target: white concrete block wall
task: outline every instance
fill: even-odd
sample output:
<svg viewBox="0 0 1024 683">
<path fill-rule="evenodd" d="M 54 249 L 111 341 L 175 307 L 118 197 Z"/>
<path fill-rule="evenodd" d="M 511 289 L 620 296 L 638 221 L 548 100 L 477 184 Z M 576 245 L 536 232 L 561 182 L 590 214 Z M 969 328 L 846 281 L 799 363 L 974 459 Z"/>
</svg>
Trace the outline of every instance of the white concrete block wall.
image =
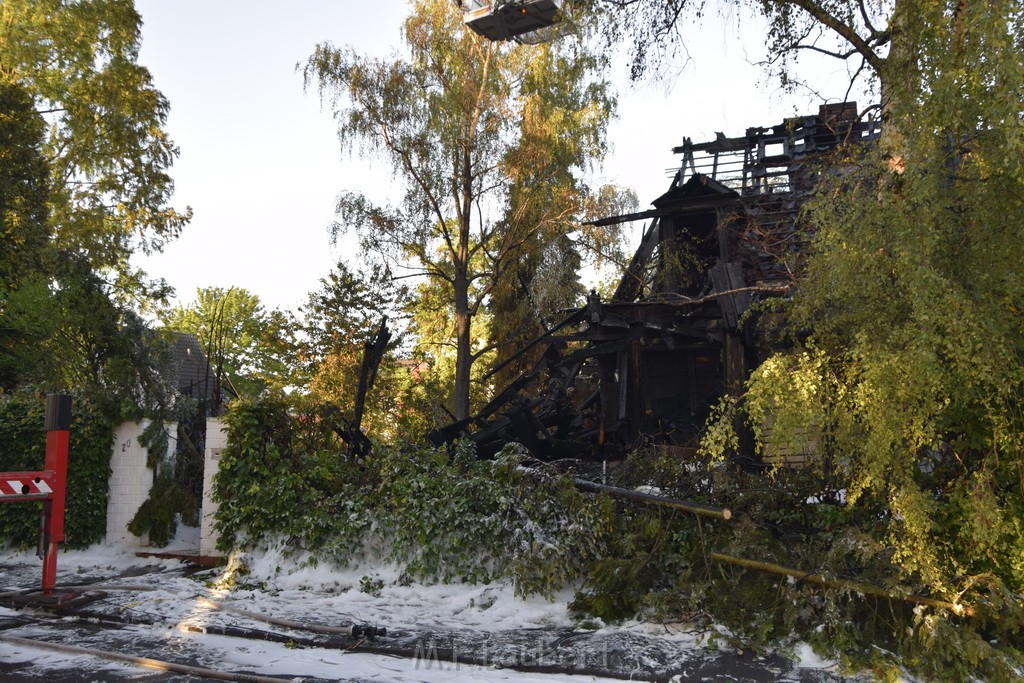
<svg viewBox="0 0 1024 683">
<path fill-rule="evenodd" d="M 146 419 L 140 423 L 123 423 L 115 429 L 110 478 L 108 482 L 108 496 L 106 537 L 108 541 L 124 543 L 133 546 L 144 546 L 148 539 L 130 534 L 125 527 L 148 496 L 153 484 L 154 472 L 147 465 L 148 450 L 139 443 L 138 439 L 150 422 Z M 172 423 L 165 427 L 172 436 L 176 434 L 176 424 Z"/>
<path fill-rule="evenodd" d="M 210 418 L 207 422 L 206 442 L 204 464 L 204 474 L 200 547 L 200 554 L 206 556 L 220 555 L 216 548 L 218 537 L 214 529 L 213 524 L 218 506 L 212 497 L 213 487 L 213 477 L 219 467 L 221 451 L 227 446 L 227 428 L 223 421 L 217 418 Z"/>
</svg>

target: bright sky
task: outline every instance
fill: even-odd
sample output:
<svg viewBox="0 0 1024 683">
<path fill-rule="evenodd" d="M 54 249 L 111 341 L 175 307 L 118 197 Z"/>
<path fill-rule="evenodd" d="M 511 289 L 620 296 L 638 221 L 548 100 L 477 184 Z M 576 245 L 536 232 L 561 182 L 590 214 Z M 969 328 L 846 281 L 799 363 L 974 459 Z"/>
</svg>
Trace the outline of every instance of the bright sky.
<svg viewBox="0 0 1024 683">
<path fill-rule="evenodd" d="M 172 103 L 168 129 L 182 153 L 171 172 L 176 182 L 175 207 L 192 206 L 195 216 L 180 238 L 162 254 L 139 261 L 151 276 L 164 278 L 176 289 L 179 304 L 194 300 L 196 287 L 237 285 L 258 295 L 267 307 L 297 308 L 340 258 L 356 261 L 352 248 L 332 248 L 329 232 L 336 197 L 342 189 L 357 189 L 381 198 L 389 179 L 386 168 L 341 153 L 330 112 L 321 108 L 317 92 L 306 93 L 296 64 L 305 60 L 319 41 L 352 46 L 361 53 L 385 56 L 400 42 L 400 26 L 408 8 L 403 0 L 296 0 L 286 3 L 263 0 L 136 0 L 144 22 L 141 62 L 151 70 L 156 85 Z M 754 22 L 712 17 L 684 31 L 691 60 L 680 68 L 669 89 L 662 85 L 627 85 L 625 56 L 614 74 L 620 90 L 619 118 L 610 129 L 611 149 L 600 178 L 636 189 L 642 208 L 668 188 L 667 170 L 680 162 L 670 151 L 687 135 L 697 141 L 713 138 L 716 130 L 739 136 L 748 126 L 772 125 L 793 114 L 815 112 L 819 103 L 808 95 L 792 98 L 781 94 L 751 62 L 762 57 L 764 41 Z M 824 94 L 838 101 L 845 92 L 845 73 L 835 73 Z M 643 227 L 637 222 L 629 230 L 638 235 Z"/>
</svg>

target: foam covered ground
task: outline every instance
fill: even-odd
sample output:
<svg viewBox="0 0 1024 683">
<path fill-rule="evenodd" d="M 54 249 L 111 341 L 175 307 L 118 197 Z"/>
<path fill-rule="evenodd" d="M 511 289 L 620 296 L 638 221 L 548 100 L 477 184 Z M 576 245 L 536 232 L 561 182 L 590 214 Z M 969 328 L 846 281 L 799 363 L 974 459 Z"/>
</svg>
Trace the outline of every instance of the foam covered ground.
<svg viewBox="0 0 1024 683">
<path fill-rule="evenodd" d="M 287 558 L 278 551 L 247 553 L 221 569 L 201 570 L 179 561 L 137 557 L 134 550 L 114 545 L 99 545 L 85 550 L 60 553 L 58 564 L 58 585 L 86 584 L 106 596 L 82 609 L 130 623 L 118 627 L 0 607 L 0 634 L 119 652 L 224 671 L 235 671 L 290 680 L 413 681 L 589 681 L 632 680 L 723 681 L 841 681 L 834 664 L 818 658 L 809 647 L 798 647 L 796 657 L 743 653 L 724 646 L 708 632 L 681 625 L 634 623 L 612 626 L 590 623 L 584 629 L 567 611 L 571 588 L 549 599 L 516 597 L 511 585 L 428 585 L 404 582 L 395 567 L 379 566 L 344 569 L 313 563 L 309 557 Z M 129 665 L 76 655 L 51 652 L 0 640 L 0 680 L 76 681 L 136 680 L 139 669 Z M 331 626 L 362 624 L 388 628 L 388 636 L 364 643 L 355 640 L 309 645 L 309 633 L 277 626 L 209 605 L 208 599 L 230 608 L 280 619 Z M 0 593 L 37 588 L 42 565 L 32 552 L 0 552 Z M 297 643 L 282 643 L 197 632 L 218 627 L 293 637 Z M 194 547 L 188 530 L 170 550 Z M 157 674 L 145 680 L 183 680 L 179 675 Z M 380 654 L 390 648 L 416 657 Z"/>
</svg>

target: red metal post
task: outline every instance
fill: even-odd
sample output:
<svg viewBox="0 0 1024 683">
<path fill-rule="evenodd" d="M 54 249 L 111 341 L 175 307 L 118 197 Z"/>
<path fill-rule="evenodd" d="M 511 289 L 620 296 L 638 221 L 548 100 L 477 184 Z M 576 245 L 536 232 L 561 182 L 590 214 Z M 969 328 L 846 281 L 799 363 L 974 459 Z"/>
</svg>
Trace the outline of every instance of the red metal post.
<svg viewBox="0 0 1024 683">
<path fill-rule="evenodd" d="M 52 476 L 52 493 L 43 504 L 43 536 L 41 547 L 44 551 L 43 562 L 42 591 L 44 595 L 52 595 L 56 582 L 56 567 L 58 544 L 64 541 L 65 500 L 71 419 L 71 396 L 52 394 L 47 396 L 46 419 L 46 446 L 45 467 L 46 473 Z"/>
</svg>

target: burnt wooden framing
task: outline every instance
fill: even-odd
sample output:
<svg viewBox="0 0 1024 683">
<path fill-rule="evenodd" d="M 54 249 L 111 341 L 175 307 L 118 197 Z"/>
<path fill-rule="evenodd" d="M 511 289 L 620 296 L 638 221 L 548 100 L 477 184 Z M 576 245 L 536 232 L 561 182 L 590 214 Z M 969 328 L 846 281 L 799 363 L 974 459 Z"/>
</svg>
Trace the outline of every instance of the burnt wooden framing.
<svg viewBox="0 0 1024 683">
<path fill-rule="evenodd" d="M 726 394 L 737 395 L 757 362 L 768 352 L 754 321 L 743 319 L 751 304 L 768 296 L 785 296 L 794 285 L 794 269 L 810 232 L 798 221 L 798 208 L 813 188 L 814 170 L 808 162 L 843 143 L 876 140 L 880 132 L 877 122 L 858 120 L 856 103 L 822 106 L 818 115 L 791 119 L 771 128 L 749 128 L 745 136 L 694 144 L 688 139 L 673 151 L 684 157 L 668 191 L 653 202 L 653 210 L 595 221 L 598 226 L 651 219 L 640 245 L 609 302 L 592 293 L 585 307 L 571 312 L 565 320 L 524 347 L 504 365 L 539 347 L 544 349 L 539 361 L 519 376 L 474 416 L 429 433 L 430 440 L 439 445 L 463 437 L 475 441 L 480 457 L 490 457 L 509 442 L 521 443 L 540 459 L 615 459 L 644 442 L 692 453 L 711 408 Z M 740 446 L 749 458 L 753 455 L 749 441 Z"/>
</svg>

